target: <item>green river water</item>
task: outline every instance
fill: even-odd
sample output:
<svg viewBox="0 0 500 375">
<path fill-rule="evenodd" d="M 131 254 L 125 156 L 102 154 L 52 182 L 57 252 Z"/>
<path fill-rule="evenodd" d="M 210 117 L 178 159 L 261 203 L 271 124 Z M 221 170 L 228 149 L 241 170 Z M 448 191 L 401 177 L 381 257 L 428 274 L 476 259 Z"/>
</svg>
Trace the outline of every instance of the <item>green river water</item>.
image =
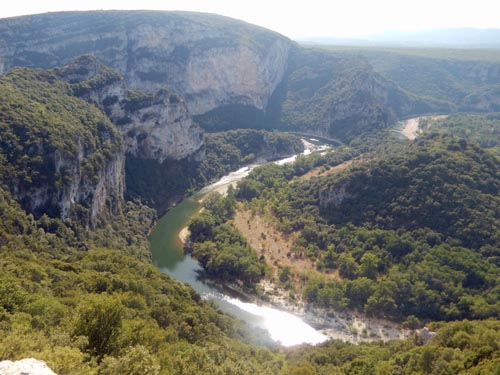
<svg viewBox="0 0 500 375">
<path fill-rule="evenodd" d="M 287 312 L 278 309 L 246 302 L 241 300 L 238 296 L 230 295 L 220 287 L 207 283 L 200 279 L 201 268 L 196 260 L 184 252 L 183 246 L 178 236 L 181 229 L 187 226 L 191 217 L 200 209 L 201 204 L 196 201 L 203 195 L 218 187 L 229 184 L 242 178 L 248 174 L 248 168 L 244 168 L 226 176 L 217 183 L 203 189 L 203 193 L 199 193 L 187 198 L 166 213 L 158 222 L 149 238 L 152 255 L 153 263 L 160 271 L 169 275 L 173 278 L 189 285 L 204 298 L 211 300 L 223 311 L 232 315 L 246 322 L 252 326 L 258 327 L 268 332 L 272 339 L 286 346 L 293 345 L 305 342 L 314 344 L 326 340 L 326 336 L 315 330 L 297 317 Z M 292 157 L 287 159 L 281 162 L 291 161 Z"/>
</svg>

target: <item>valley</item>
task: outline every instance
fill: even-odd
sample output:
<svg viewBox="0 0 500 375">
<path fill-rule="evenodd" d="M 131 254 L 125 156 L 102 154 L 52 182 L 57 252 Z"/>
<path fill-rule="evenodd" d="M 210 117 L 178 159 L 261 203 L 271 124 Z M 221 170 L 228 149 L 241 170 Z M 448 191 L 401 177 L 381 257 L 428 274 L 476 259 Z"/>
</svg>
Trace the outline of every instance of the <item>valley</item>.
<svg viewBox="0 0 500 375">
<path fill-rule="evenodd" d="M 369 318 L 353 312 L 339 312 L 332 314 L 323 309 L 306 308 L 305 301 L 299 298 L 301 279 L 291 280 L 297 287 L 294 294 L 272 281 L 283 267 L 292 267 L 294 272 L 298 270 L 314 274 L 316 267 L 309 259 L 290 257 L 290 252 L 293 240 L 290 236 L 284 236 L 258 215 L 254 215 L 240 207 L 237 211 L 232 223 L 246 239 L 250 245 L 260 256 L 264 256 L 269 266 L 273 267 L 269 278 L 257 284 L 257 294 L 244 289 L 237 283 L 206 284 L 200 267 L 192 257 L 184 253 L 184 247 L 190 235 L 187 225 L 191 216 L 204 210 L 202 206 L 204 200 L 214 193 L 226 195 L 229 186 L 236 187 L 237 182 L 247 176 L 256 166 L 254 165 L 229 174 L 182 202 L 161 219 L 151 236 L 151 243 L 153 254 L 153 262 L 162 271 L 191 286 L 203 297 L 216 303 L 221 309 L 269 332 L 274 340 L 286 346 L 295 345 L 299 343 L 315 343 L 322 334 L 326 337 L 354 343 L 408 338 L 410 330 L 402 330 L 392 322 Z M 294 334 L 284 331 L 280 332 L 280 327 L 292 324 L 304 325 L 301 319 L 319 329 L 317 333 L 306 333 L 309 329 L 298 329 Z M 305 153 L 310 154 L 311 150 L 325 148 L 321 145 L 314 145 L 303 140 L 308 147 Z M 281 165 L 286 161 L 290 163 L 292 158 L 286 158 L 274 162 Z M 337 171 L 344 169 L 349 165 L 342 165 Z M 334 278 L 340 278 L 337 273 L 330 275 Z M 271 319 L 277 319 L 273 324 Z M 283 314 L 278 318 L 273 317 Z M 292 313 L 295 317 L 287 314 Z"/>
<path fill-rule="evenodd" d="M 498 50 L 375 48 L 302 45 L 278 33 L 235 19 L 206 13 L 116 10 L 108 11 L 59 12 L 0 19 L 0 369 L 12 369 L 13 361 L 32 358 L 42 361 L 57 375 L 197 375 L 205 374 L 352 375 L 497 375 L 500 364 L 500 114 L 500 54 Z"/>
</svg>

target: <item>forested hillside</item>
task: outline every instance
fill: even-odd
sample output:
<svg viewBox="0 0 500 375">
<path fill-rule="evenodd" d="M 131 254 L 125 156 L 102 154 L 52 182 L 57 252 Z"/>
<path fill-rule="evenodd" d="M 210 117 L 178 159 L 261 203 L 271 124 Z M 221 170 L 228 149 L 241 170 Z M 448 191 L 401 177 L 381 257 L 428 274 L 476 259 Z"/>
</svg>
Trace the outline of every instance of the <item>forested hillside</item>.
<svg viewBox="0 0 500 375">
<path fill-rule="evenodd" d="M 0 79 L 2 101 L 0 105 L 0 261 L 0 360 L 33 357 L 44 360 L 59 374 L 114 374 L 121 373 L 162 374 L 183 374 L 230 373 L 251 374 L 279 372 L 281 365 L 271 351 L 242 343 L 242 338 L 251 339 L 239 322 L 217 311 L 190 288 L 160 273 L 151 263 L 147 235 L 157 218 L 154 210 L 137 202 L 124 202 L 119 190 L 115 193 L 119 204 L 104 215 L 96 215 L 90 228 L 87 214 L 93 207 L 92 198 L 98 195 L 102 170 L 111 173 L 107 167 L 119 151 L 123 152 L 121 136 L 100 109 L 73 96 L 69 84 L 58 80 L 52 72 L 23 69 L 15 70 Z M 88 189 L 88 199 L 79 200 L 68 216 L 41 206 L 34 206 L 24 202 L 34 190 L 46 193 L 50 203 L 79 188 Z M 103 201 L 108 205 L 110 197 L 102 196 Z"/>
<path fill-rule="evenodd" d="M 314 348 L 300 348 L 287 354 L 284 374 L 328 375 L 332 374 L 367 375 L 409 374 L 458 375 L 497 375 L 500 363 L 498 340 L 500 328 L 498 320 L 487 320 L 485 321 L 468 321 L 449 323 L 436 323 L 431 325 L 431 329 L 436 331 L 437 336 L 424 346 L 417 335 L 413 340 L 397 341 L 386 343 L 365 344 L 354 346 L 335 341 L 329 342 Z"/>
<path fill-rule="evenodd" d="M 438 335 L 430 341 L 417 334 L 413 339 L 385 344 L 362 344 L 354 346 L 333 341 L 314 348 L 302 348 L 287 352 L 283 372 L 297 374 L 426 374 L 497 374 L 500 363 L 498 342 L 499 328 L 499 239 L 498 194 L 500 186 L 499 160 L 470 140 L 461 139 L 446 133 L 430 134 L 412 143 L 398 142 L 388 145 L 373 143 L 361 156 L 351 148 L 339 149 L 322 157 L 312 155 L 287 166 L 267 165 L 255 170 L 224 200 L 213 195 L 205 205 L 205 209 L 191 224 L 194 256 L 198 257 L 210 276 L 225 281 L 238 282 L 261 293 L 257 280 L 264 278 L 287 291 L 291 299 L 304 298 L 308 304 L 332 311 L 353 310 L 373 316 L 380 316 L 403 322 L 406 327 L 415 328 L 427 323 Z M 247 211 L 294 240 L 287 253 L 292 265 L 279 265 L 276 273 L 266 257 L 250 247 L 247 239 L 234 226 L 235 215 L 242 210 Z M 302 266 L 304 258 L 311 259 L 316 269 L 294 267 L 294 258 Z M 428 323 L 437 320 L 456 321 L 451 323 Z M 478 139 L 477 130 L 471 130 L 471 138 Z"/>
<path fill-rule="evenodd" d="M 301 47 L 292 50 L 288 72 L 285 78 L 279 113 L 279 126 L 283 128 L 333 136 L 345 141 L 349 141 L 363 133 L 379 131 L 393 124 L 402 117 L 423 113 L 442 112 L 449 112 L 449 106 L 438 99 L 425 99 L 402 89 L 376 72 L 369 63 L 353 54 L 336 53 L 320 49 Z M 277 94 L 275 100 L 280 99 Z"/>
<path fill-rule="evenodd" d="M 435 120 L 425 120 L 418 125 L 423 131 L 444 131 L 469 140 L 494 153 L 500 155 L 500 113 L 472 114 L 462 114 L 451 115 L 446 118 Z"/>
<path fill-rule="evenodd" d="M 499 375 L 500 362 L 500 176 L 499 113 L 460 114 L 421 123 L 425 134 L 413 142 L 398 140 L 388 129 L 398 120 L 415 114 L 499 110 L 500 69 L 496 52 L 304 48 L 275 33 L 237 21 L 206 14 L 109 11 L 39 15 L 0 21 L 0 110 L 0 361 L 32 357 L 43 360 L 58 374 L 93 375 L 196 375 L 200 374 L 361 375 Z M 294 348 L 271 346 L 267 337 L 220 311 L 190 288 L 159 272 L 153 265 L 147 237 L 161 212 L 207 183 L 246 164 L 283 157 L 304 150 L 298 136 L 270 131 L 271 127 L 338 138 L 346 144 L 329 151 L 300 157 L 290 166 L 270 164 L 257 168 L 224 197 L 215 194 L 205 197 L 203 211 L 191 220 L 189 249 L 206 271 L 206 276 L 268 301 L 275 293 L 333 318 L 338 312 L 388 320 L 414 331 L 407 340 L 354 345 L 333 340 L 314 347 L 305 345 Z M 15 66 L 56 67 L 90 51 L 68 66 L 46 71 Z M 204 135 L 195 118 L 209 131 L 228 130 Z M 268 235 L 281 246 L 271 252 Z M 240 228 L 260 229 L 246 236 Z M 105 61 L 125 77 L 101 63 Z"/>
<path fill-rule="evenodd" d="M 73 217 L 88 223 L 105 210 L 117 212 L 120 208 L 123 189 L 123 177 L 120 173 L 120 166 L 123 167 L 123 147 L 121 135 L 102 111 L 73 96 L 70 85 L 58 79 L 54 72 L 17 68 L 7 75 L 0 78 L 0 148 L 2 184 L 19 200 L 23 208 L 38 218 L 44 213 L 54 217 Z M 109 166 L 115 166 L 116 173 L 110 173 Z M 99 184 L 104 185 L 99 189 Z"/>
<path fill-rule="evenodd" d="M 354 47 L 340 48 L 326 47 L 330 50 L 334 50 L 342 55 L 355 56 L 359 59 L 364 59 L 372 66 L 374 70 L 397 85 L 404 90 L 424 98 L 436 100 L 446 104 L 451 112 L 481 111 L 479 112 L 498 111 L 500 101 L 498 87 L 500 80 L 500 54 L 497 49 L 446 49 L 430 48 L 426 49 L 410 48 L 366 48 L 362 49 Z"/>
<path fill-rule="evenodd" d="M 500 235 L 499 218 L 500 161 L 474 144 L 449 135 L 430 134 L 412 143 L 395 145 L 386 153 L 379 153 L 371 159 L 366 156 L 342 172 L 328 173 L 329 167 L 322 167 L 323 176 L 301 180 L 292 177 L 308 172 L 307 161 L 287 167 L 268 165 L 256 170 L 239 184 L 236 194 L 244 203 L 242 208 L 262 217 L 281 232 L 295 238 L 286 255 L 292 259 L 310 258 L 314 263 L 318 272 L 288 269 L 282 280 L 308 281 L 302 292 L 308 303 L 334 309 L 357 309 L 372 315 L 397 319 L 450 320 L 468 318 L 498 317 L 499 308 L 498 287 Z M 194 238 L 199 244 L 194 253 L 212 254 L 213 260 L 201 262 L 213 266 L 220 255 L 217 251 L 206 253 L 211 246 L 205 241 L 214 241 L 218 248 L 227 251 L 219 231 L 212 229 L 210 237 Z M 226 222 L 219 210 L 214 210 L 215 222 Z M 293 289 L 298 287 L 292 282 L 287 286 Z M 339 277 L 326 277 L 333 273 Z M 226 263 L 224 270 L 232 267 Z M 245 272 L 240 271 L 245 282 Z"/>
<path fill-rule="evenodd" d="M 126 204 L 123 214 L 89 232 L 76 223 L 43 217 L 37 221 L 23 211 L 7 192 L 1 190 L 0 201 L 1 220 L 0 237 L 0 360 L 33 357 L 45 360 L 57 374 L 94 374 L 98 368 L 100 374 L 135 373 L 150 374 L 181 374 L 203 374 L 220 371 L 238 374 L 279 373 L 280 366 L 270 351 L 240 343 L 239 323 L 219 313 L 192 290 L 162 274 L 150 264 L 148 244 L 145 236 L 156 215 L 150 208 L 131 203 Z"/>
</svg>

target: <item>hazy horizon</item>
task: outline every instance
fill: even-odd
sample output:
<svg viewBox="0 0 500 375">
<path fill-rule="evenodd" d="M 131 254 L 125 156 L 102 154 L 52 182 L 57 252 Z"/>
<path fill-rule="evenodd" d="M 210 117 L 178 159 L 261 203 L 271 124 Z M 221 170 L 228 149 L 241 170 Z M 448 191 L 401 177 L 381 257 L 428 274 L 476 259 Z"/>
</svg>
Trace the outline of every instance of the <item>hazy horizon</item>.
<svg viewBox="0 0 500 375">
<path fill-rule="evenodd" d="M 104 0 L 72 1 L 49 0 L 42 2 L 30 0 L 20 0 L 4 5 L 0 10 L 0 18 L 59 11 L 120 9 L 127 10 L 178 10 L 214 13 L 238 19 L 276 31 L 293 39 L 304 39 L 321 37 L 363 39 L 390 33 L 405 33 L 426 30 L 438 30 L 456 28 L 500 29 L 500 20 L 497 16 L 495 3 L 490 0 L 477 0 L 472 8 L 468 5 L 445 0 L 440 1 L 430 0 L 423 0 L 418 3 L 407 1 L 383 0 L 372 2 L 364 0 L 355 0 L 348 3 L 341 1 L 333 1 L 326 3 L 320 0 L 309 0 L 307 4 L 298 2 L 272 1 L 255 0 L 253 3 L 223 0 L 196 1 L 192 0 L 169 0 L 165 1 L 145 0 L 139 3 L 131 1 Z"/>
</svg>

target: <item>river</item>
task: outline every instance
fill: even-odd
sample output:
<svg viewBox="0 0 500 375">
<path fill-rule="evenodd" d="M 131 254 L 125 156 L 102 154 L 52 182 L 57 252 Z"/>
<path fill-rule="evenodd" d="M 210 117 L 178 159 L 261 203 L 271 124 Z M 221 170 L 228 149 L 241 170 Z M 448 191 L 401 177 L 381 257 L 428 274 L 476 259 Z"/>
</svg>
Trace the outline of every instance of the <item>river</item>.
<svg viewBox="0 0 500 375">
<path fill-rule="evenodd" d="M 300 318 L 285 311 L 244 301 L 240 298 L 222 292 L 220 288 L 208 284 L 199 278 L 201 268 L 197 261 L 189 255 L 184 253 L 183 246 L 178 235 L 182 228 L 186 227 L 191 216 L 197 212 L 201 206 L 198 200 L 204 195 L 212 191 L 222 189 L 243 178 L 257 165 L 242 168 L 225 176 L 217 182 L 206 187 L 192 196 L 187 198 L 170 210 L 159 220 L 150 237 L 150 242 L 154 264 L 159 270 L 184 283 L 188 284 L 204 298 L 211 300 L 223 311 L 243 320 L 251 326 L 258 327 L 266 331 L 272 340 L 284 346 L 290 346 L 304 343 L 317 344 L 327 340 L 327 336 L 311 327 Z M 295 161 L 296 155 L 288 158 L 276 161 L 277 165 Z M 311 152 L 311 148 L 319 149 L 307 142 L 306 154 Z"/>
</svg>

